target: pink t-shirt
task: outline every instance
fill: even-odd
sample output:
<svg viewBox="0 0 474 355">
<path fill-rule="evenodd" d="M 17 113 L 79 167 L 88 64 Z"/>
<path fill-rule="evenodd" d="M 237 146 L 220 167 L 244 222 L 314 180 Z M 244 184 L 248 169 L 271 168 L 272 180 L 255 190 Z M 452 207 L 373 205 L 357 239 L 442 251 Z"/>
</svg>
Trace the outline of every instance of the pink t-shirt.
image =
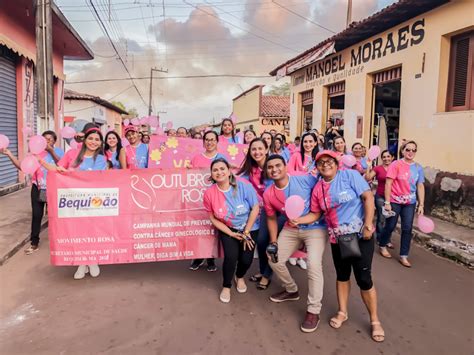
<svg viewBox="0 0 474 355">
<path fill-rule="evenodd" d="M 66 152 L 64 156 L 62 157 L 58 163 L 58 166 L 65 167 L 63 168 L 68 169 L 70 168 L 77 157 L 80 151 L 80 149 L 70 149 L 70 150 Z"/>
<path fill-rule="evenodd" d="M 399 204 L 412 204 L 416 203 L 417 184 L 424 183 L 424 173 L 422 167 L 416 163 L 409 164 L 402 159 L 394 161 L 389 167 L 385 178 L 393 179 L 391 194 L 391 202 Z"/>
<path fill-rule="evenodd" d="M 315 167 L 315 165 L 313 160 L 310 156 L 304 155 L 304 162 L 302 162 L 301 156 L 301 152 L 295 152 L 291 157 L 287 165 L 288 172 L 291 173 L 300 172 L 307 173 L 312 171 Z"/>
<path fill-rule="evenodd" d="M 203 154 L 205 153 L 201 153 L 194 156 L 191 161 L 191 166 L 194 168 L 210 168 L 212 162 L 217 159 L 220 158 L 225 158 L 222 154 L 218 153 L 217 153 L 212 157 L 208 157 Z"/>
<path fill-rule="evenodd" d="M 375 176 L 378 183 L 376 194 L 382 197 L 384 197 L 385 186 L 387 171 L 383 166 L 384 165 L 380 165 L 373 168 L 374 173 L 375 171 Z"/>
</svg>

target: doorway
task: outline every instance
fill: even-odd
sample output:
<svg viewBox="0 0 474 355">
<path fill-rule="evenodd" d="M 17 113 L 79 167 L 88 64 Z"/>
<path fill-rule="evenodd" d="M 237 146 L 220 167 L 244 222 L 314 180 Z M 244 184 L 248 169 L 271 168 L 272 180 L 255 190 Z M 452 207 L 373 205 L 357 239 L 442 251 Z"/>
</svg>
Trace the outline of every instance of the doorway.
<svg viewBox="0 0 474 355">
<path fill-rule="evenodd" d="M 341 136 L 344 136 L 344 120 L 345 98 L 345 81 L 337 83 L 328 86 L 327 120 L 325 123 L 325 129 L 323 130 L 323 134 L 327 129 L 327 121 L 331 121 L 332 126 L 336 128 Z M 332 148 L 332 141 L 330 142 L 326 142 L 327 146 Z"/>
<path fill-rule="evenodd" d="M 401 67 L 397 67 L 374 75 L 373 96 L 374 109 L 372 121 L 371 134 L 371 145 L 378 145 L 383 150 L 388 149 L 398 159 L 399 125 L 400 127 L 400 108 L 401 86 Z"/>
<path fill-rule="evenodd" d="M 301 118 L 302 116 L 299 132 L 300 136 L 303 133 L 311 130 L 313 126 L 313 90 L 312 90 L 301 93 L 301 100 L 302 104 L 301 109 Z"/>
</svg>

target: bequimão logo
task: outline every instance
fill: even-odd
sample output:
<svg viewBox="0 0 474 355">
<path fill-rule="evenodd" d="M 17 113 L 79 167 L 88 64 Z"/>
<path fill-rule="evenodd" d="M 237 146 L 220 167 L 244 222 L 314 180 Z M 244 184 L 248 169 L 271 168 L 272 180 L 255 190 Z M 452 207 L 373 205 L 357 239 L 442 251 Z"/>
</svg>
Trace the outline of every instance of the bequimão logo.
<svg viewBox="0 0 474 355">
<path fill-rule="evenodd" d="M 66 188 L 64 189 L 58 189 L 58 217 L 61 218 L 105 216 L 119 216 L 119 188 Z"/>
</svg>

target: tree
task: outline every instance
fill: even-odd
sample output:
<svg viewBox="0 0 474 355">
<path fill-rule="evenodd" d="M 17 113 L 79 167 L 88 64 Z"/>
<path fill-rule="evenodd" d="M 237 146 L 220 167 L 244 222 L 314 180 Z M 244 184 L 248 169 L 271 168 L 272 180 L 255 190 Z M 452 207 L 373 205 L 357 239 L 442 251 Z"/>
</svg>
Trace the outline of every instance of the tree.
<svg viewBox="0 0 474 355">
<path fill-rule="evenodd" d="M 118 101 L 111 101 L 111 105 L 112 103 L 115 107 L 116 106 L 125 111 L 127 111 L 125 106 L 122 102 Z"/>
<path fill-rule="evenodd" d="M 283 84 L 279 86 L 275 85 L 272 85 L 270 89 L 266 94 L 266 95 L 273 96 L 289 96 L 290 94 L 290 83 L 283 83 Z"/>
<path fill-rule="evenodd" d="M 128 112 L 128 117 L 132 118 L 137 117 L 138 117 L 138 113 L 137 109 L 133 107 L 129 109 L 127 109 L 125 105 L 122 102 L 118 101 L 111 101 L 112 104 L 122 109 L 123 110 Z"/>
</svg>

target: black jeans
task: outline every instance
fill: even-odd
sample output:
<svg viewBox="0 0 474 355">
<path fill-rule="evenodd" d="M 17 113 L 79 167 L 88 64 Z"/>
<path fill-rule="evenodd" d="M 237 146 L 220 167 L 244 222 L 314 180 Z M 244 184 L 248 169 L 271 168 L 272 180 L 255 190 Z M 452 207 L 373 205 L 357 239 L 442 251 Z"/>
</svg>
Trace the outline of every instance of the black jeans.
<svg viewBox="0 0 474 355">
<path fill-rule="evenodd" d="M 40 239 L 39 235 L 41 230 L 41 224 L 44 213 L 46 203 L 39 201 L 39 190 L 35 183 L 33 184 L 31 190 L 31 202 L 32 212 L 31 233 L 30 240 L 32 246 L 38 246 Z"/>
<path fill-rule="evenodd" d="M 252 263 L 254 254 L 254 249 L 250 250 L 244 250 L 243 247 L 244 243 L 221 232 L 220 233 L 220 239 L 224 250 L 223 273 L 223 287 L 231 288 L 232 284 L 232 280 L 235 274 L 237 278 L 243 278 L 250 267 Z M 258 231 L 252 231 L 251 236 L 254 241 L 257 239 Z"/>
<path fill-rule="evenodd" d="M 258 232 L 257 243 L 257 249 L 259 261 L 259 270 L 261 275 L 268 279 L 271 279 L 273 271 L 269 265 L 266 250 L 269 244 L 270 239 L 268 227 L 267 222 L 267 216 L 265 211 L 263 210 L 260 215 L 260 228 Z M 284 214 L 280 214 L 277 216 L 278 230 L 278 235 L 283 228 L 286 221 L 286 217 Z"/>
<path fill-rule="evenodd" d="M 366 291 L 371 289 L 373 285 L 371 274 L 371 267 L 374 250 L 374 238 L 368 240 L 360 239 L 358 240 L 361 253 L 361 257 L 357 258 L 341 259 L 340 249 L 338 244 L 331 244 L 332 255 L 338 281 L 345 282 L 350 281 L 351 271 L 353 268 L 354 274 L 357 283 L 361 290 Z"/>
</svg>

